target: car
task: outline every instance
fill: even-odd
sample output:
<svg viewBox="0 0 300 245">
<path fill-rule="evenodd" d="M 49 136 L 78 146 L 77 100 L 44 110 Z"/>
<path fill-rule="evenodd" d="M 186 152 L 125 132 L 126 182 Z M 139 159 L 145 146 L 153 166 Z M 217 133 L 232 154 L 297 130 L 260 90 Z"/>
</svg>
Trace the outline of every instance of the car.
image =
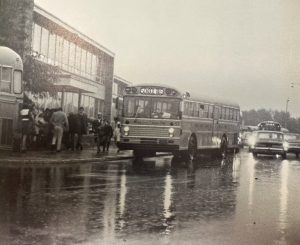
<svg viewBox="0 0 300 245">
<path fill-rule="evenodd" d="M 253 133 L 251 138 L 249 139 L 250 149 L 249 149 L 252 153 L 255 158 L 258 154 L 273 155 L 281 155 L 284 160 L 286 157 L 288 144 L 284 139 L 284 135 L 282 132 L 274 131 L 269 131 L 263 130 L 261 131 L 257 131 Z"/>
<path fill-rule="evenodd" d="M 285 135 L 284 133 L 284 138 L 287 143 L 287 148 L 288 148 L 287 152 L 289 153 L 293 153 L 295 154 L 297 158 L 299 158 L 300 150 L 300 134 L 290 133 L 286 133 Z"/>
</svg>

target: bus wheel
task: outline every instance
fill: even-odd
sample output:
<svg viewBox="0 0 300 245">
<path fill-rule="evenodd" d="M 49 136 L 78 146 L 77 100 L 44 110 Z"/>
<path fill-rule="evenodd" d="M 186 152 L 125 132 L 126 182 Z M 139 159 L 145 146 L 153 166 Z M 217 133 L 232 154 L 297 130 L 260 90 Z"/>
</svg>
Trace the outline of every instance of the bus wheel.
<svg viewBox="0 0 300 245">
<path fill-rule="evenodd" d="M 223 136 L 221 140 L 220 154 L 222 158 L 226 158 L 227 154 L 228 144 L 227 140 L 225 136 Z"/>
<path fill-rule="evenodd" d="M 195 136 L 193 134 L 190 138 L 188 145 L 188 160 L 192 160 L 191 161 L 195 159 L 197 155 L 197 141 Z"/>
<path fill-rule="evenodd" d="M 285 153 L 283 153 L 282 156 L 283 159 L 286 159 L 287 158 L 287 154 Z"/>
<path fill-rule="evenodd" d="M 135 159 L 142 159 L 144 155 L 142 151 L 136 150 L 134 150 L 133 153 Z"/>
</svg>

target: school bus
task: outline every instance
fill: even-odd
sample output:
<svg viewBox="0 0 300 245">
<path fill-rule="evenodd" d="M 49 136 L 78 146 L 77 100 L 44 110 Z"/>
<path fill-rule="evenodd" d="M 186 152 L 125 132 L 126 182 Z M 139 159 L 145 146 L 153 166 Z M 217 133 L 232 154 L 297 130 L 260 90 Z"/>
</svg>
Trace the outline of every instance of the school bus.
<svg viewBox="0 0 300 245">
<path fill-rule="evenodd" d="M 184 93 L 174 88 L 167 86 L 142 84 L 140 85 L 126 87 L 124 91 L 124 98 L 122 116 L 120 148 L 124 150 L 133 150 L 136 157 L 151 156 L 158 152 L 171 152 L 177 157 L 184 157 L 192 160 L 196 157 L 198 153 L 215 152 L 225 155 L 229 149 L 239 149 L 240 108 L 238 104 L 234 103 L 215 100 L 200 97 L 196 98 L 191 97 L 189 93 Z"/>
<path fill-rule="evenodd" d="M 23 98 L 22 73 L 23 75 L 23 65 L 21 57 L 14 51 L 6 47 L 0 46 L 0 149 L 11 149 L 13 142 L 13 137 L 17 130 L 18 129 L 20 105 L 22 104 Z"/>
</svg>

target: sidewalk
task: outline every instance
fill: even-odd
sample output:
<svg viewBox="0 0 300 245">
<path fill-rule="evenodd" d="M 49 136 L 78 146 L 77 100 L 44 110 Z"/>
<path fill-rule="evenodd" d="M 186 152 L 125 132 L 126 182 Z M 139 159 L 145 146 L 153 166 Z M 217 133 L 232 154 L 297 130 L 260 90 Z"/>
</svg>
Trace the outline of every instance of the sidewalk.
<svg viewBox="0 0 300 245">
<path fill-rule="evenodd" d="M 96 162 L 108 160 L 128 159 L 132 158 L 132 151 L 122 151 L 118 154 L 116 147 L 111 147 L 108 153 L 104 153 L 96 154 L 96 147 L 88 147 L 90 148 L 85 148 L 81 151 L 63 151 L 59 153 L 48 151 L 50 150 L 42 150 L 28 151 L 25 153 L 20 153 L 8 151 L 0 151 L 0 164 L 15 163 L 73 163 Z"/>
</svg>

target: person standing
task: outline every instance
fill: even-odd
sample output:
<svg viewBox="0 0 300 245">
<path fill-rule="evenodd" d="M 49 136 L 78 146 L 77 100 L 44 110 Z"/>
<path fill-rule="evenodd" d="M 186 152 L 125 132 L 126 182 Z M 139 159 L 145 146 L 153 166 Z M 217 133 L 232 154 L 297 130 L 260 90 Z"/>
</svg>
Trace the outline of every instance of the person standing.
<svg viewBox="0 0 300 245">
<path fill-rule="evenodd" d="M 114 140 L 116 145 L 118 149 L 117 151 L 119 154 L 120 150 L 120 146 L 121 132 L 121 126 L 120 122 L 117 122 L 117 125 L 114 130 Z"/>
<path fill-rule="evenodd" d="M 102 136 L 102 132 L 100 133 L 101 126 L 103 126 L 103 122 L 102 113 L 99 112 L 97 116 L 97 120 L 96 118 L 92 123 L 92 129 L 94 134 L 95 140 L 95 141 L 97 144 L 97 153 L 100 153 L 100 146 L 102 142 L 102 138 L 104 134 Z"/>
<path fill-rule="evenodd" d="M 79 121 L 78 115 L 74 114 L 75 113 L 70 112 L 68 116 L 69 128 L 68 137 L 68 146 L 67 148 L 72 150 L 73 152 L 75 148 L 75 146 L 78 144 L 76 143 L 75 145 L 75 139 L 78 140 L 78 133 L 80 132 Z"/>
<path fill-rule="evenodd" d="M 33 117 L 32 113 L 31 106 L 27 104 L 24 104 L 22 110 L 20 111 L 21 121 L 22 134 L 21 147 L 21 152 L 26 152 L 27 148 L 27 140 L 28 136 L 32 133 L 33 123 Z"/>
<path fill-rule="evenodd" d="M 82 107 L 80 107 L 78 113 L 78 121 L 79 125 L 78 138 L 77 142 L 76 149 L 80 149 L 81 151 L 83 149 L 82 144 L 82 135 L 87 134 L 87 117 L 85 113 L 84 112 L 84 108 Z"/>
<path fill-rule="evenodd" d="M 54 149 L 56 144 L 56 151 L 60 153 L 61 149 L 62 138 L 64 130 L 68 132 L 69 126 L 68 120 L 66 115 L 62 110 L 62 108 L 58 108 L 58 110 L 52 114 L 51 119 L 50 117 L 50 122 L 53 126 L 53 130 L 54 130 L 53 134 L 52 143 L 52 149 Z"/>
<path fill-rule="evenodd" d="M 109 149 L 109 148 L 112 136 L 113 136 L 113 131 L 112 127 L 109 122 L 110 121 L 105 121 L 104 128 L 104 139 L 103 148 L 103 152 L 107 151 L 108 153 Z"/>
</svg>

